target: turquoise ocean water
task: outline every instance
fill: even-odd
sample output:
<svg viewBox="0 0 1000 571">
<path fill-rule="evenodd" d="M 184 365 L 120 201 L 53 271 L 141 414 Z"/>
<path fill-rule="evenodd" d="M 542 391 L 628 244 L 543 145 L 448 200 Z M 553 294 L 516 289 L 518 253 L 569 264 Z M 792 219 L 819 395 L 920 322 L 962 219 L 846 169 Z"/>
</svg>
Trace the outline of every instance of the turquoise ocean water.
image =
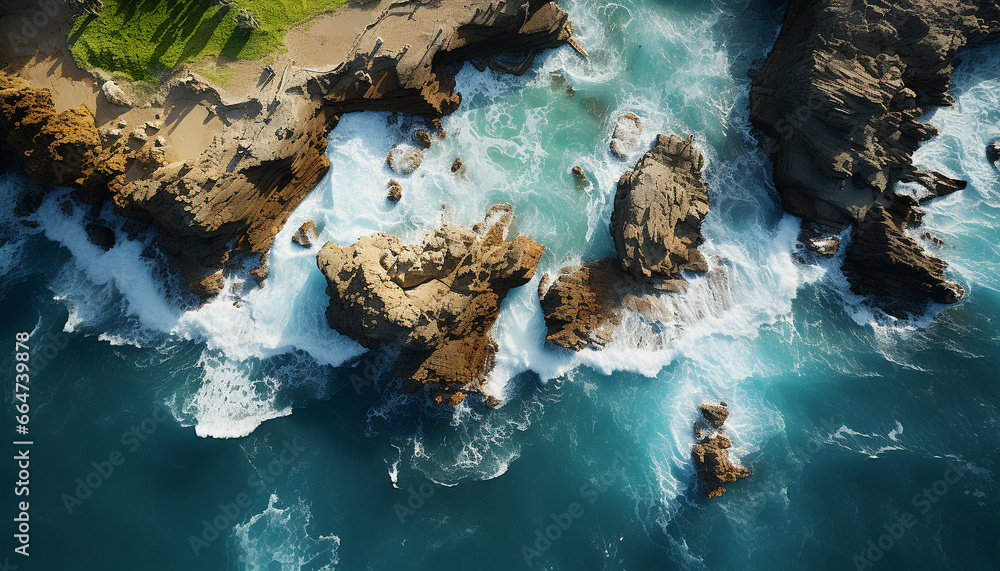
<svg viewBox="0 0 1000 571">
<path fill-rule="evenodd" d="M 565 3 L 590 60 L 565 47 L 546 54 L 520 79 L 465 67 L 458 78 L 462 107 L 443 121 L 449 137 L 428 150 L 423 167 L 403 179 L 404 197 L 396 207 L 385 202 L 387 151 L 416 128 L 407 117 L 373 113 L 348 115 L 330 136 L 331 172 L 295 212 L 271 252 L 271 278 L 262 290 L 232 278 L 232 291 L 204 307 L 183 309 L 168 299 L 143 254 L 146 243 L 123 238 L 106 254 L 86 241 L 82 212 L 55 189 L 35 216 L 36 230 L 16 222 L 13 197 L 31 184 L 15 171 L 0 177 L 0 330 L 12 346 L 17 331 L 29 331 L 32 354 L 31 560 L 9 559 L 22 569 L 139 570 L 447 570 L 858 569 L 996 569 L 1000 562 L 997 486 L 1000 321 L 1000 174 L 985 160 L 984 145 L 1000 135 L 1000 47 L 966 52 L 955 78 L 956 105 L 928 117 L 942 132 L 915 157 L 918 165 L 971 181 L 967 190 L 931 204 L 924 227 L 947 241 L 939 253 L 969 293 L 964 302 L 905 323 L 872 313 L 847 288 L 835 260 L 804 266 L 793 257 L 799 221 L 782 213 L 747 120 L 748 67 L 767 53 L 781 22 L 782 2 L 627 0 L 615 3 L 575 0 Z M 575 354 L 546 347 L 535 281 L 508 296 L 495 331 L 501 353 L 487 388 L 505 403 L 494 412 L 467 405 L 445 412 L 399 394 L 374 357 L 326 326 L 324 281 L 315 266 L 315 252 L 290 244 L 290 235 L 305 218 L 317 221 L 321 240 L 347 244 L 372 231 L 390 231 L 414 242 L 443 219 L 470 225 L 497 201 L 514 204 L 519 231 L 546 246 L 539 273 L 614 253 L 607 229 L 617 178 L 638 159 L 616 160 L 606 149 L 615 117 L 629 110 L 645 118 L 644 149 L 658 133 L 692 134 L 704 155 L 712 209 L 703 231 L 714 276 L 694 278 L 687 294 L 655 301 L 674 320 L 656 325 L 629 316 L 608 349 Z M 707 502 L 693 486 L 691 427 L 701 400 L 726 400 L 735 452 L 755 472 L 720 499 Z M 581 165 L 594 184 L 578 190 L 569 170 Z M 3 371 L 15 370 L 12 350 L 0 353 Z M 468 168 L 463 178 L 449 172 L 456 155 Z M 6 392 L 9 430 L 17 402 Z M 3 477 L 16 480 L 14 463 L 6 462 Z"/>
</svg>

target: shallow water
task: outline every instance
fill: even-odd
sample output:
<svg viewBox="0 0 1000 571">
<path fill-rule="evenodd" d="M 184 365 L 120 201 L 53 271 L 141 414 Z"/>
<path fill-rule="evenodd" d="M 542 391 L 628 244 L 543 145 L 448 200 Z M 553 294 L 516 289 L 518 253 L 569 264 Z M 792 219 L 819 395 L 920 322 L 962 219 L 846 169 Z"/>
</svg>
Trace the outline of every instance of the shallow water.
<svg viewBox="0 0 1000 571">
<path fill-rule="evenodd" d="M 414 129 L 408 118 L 378 113 L 347 115 L 330 137 L 331 172 L 293 214 L 271 252 L 271 277 L 263 289 L 232 279 L 233 291 L 202 308 L 184 310 L 166 297 L 140 242 L 123 240 L 107 254 L 85 240 L 81 210 L 66 207 L 56 191 L 37 214 L 38 231 L 16 224 L 9 198 L 0 211 L 0 275 L 5 337 L 28 330 L 39 353 L 62 331 L 66 336 L 33 380 L 33 561 L 38 569 L 564 569 L 848 569 L 907 512 L 916 520 L 879 558 L 876 567 L 908 569 L 987 569 L 1000 560 L 996 514 L 998 315 L 998 172 L 985 160 L 985 143 L 1000 135 L 1000 49 L 967 52 L 954 80 L 957 105 L 928 117 L 943 133 L 917 153 L 916 163 L 970 181 L 969 189 L 933 203 L 923 227 L 947 241 L 940 253 L 969 294 L 964 302 L 908 323 L 873 314 L 846 287 L 836 260 L 804 266 L 792 258 L 799 221 L 783 214 L 747 124 L 747 68 L 768 50 L 781 21 L 780 3 L 577 0 L 566 4 L 590 61 L 565 47 L 540 57 L 532 71 L 518 79 L 465 67 L 457 81 L 464 100 L 416 173 L 401 178 L 404 199 L 395 207 L 386 203 L 386 152 Z M 304 219 L 315 219 L 323 241 L 347 244 L 378 229 L 414 242 L 443 219 L 470 225 L 497 201 L 513 203 L 520 232 L 546 246 L 539 273 L 614 253 L 607 228 L 616 180 L 641 154 L 620 162 L 606 150 L 614 118 L 630 110 L 644 118 L 643 149 L 660 133 L 693 134 L 704 156 L 712 210 L 706 222 L 704 250 L 718 277 L 695 277 L 687 294 L 657 301 L 679 319 L 664 326 L 629 316 L 607 349 L 576 354 L 546 347 L 535 281 L 509 295 L 494 333 L 501 350 L 488 389 L 505 403 L 490 413 L 468 405 L 442 412 L 400 395 L 372 355 L 326 326 L 324 280 L 315 267 L 315 252 L 290 244 L 290 236 Z M 735 452 L 755 473 L 710 503 L 692 487 L 691 428 L 699 401 L 728 401 Z M 938 495 L 950 459 L 973 468 Z M 7 198 L 30 183 L 9 173 L 0 182 Z M 569 170 L 582 165 L 593 186 L 578 190 Z M 99 472 L 114 450 L 125 459 L 106 477 Z M 464 178 L 449 171 L 456 155 L 467 165 Z M 917 501 L 925 487 L 937 502 Z M 579 503 L 580 517 L 564 516 Z"/>
</svg>

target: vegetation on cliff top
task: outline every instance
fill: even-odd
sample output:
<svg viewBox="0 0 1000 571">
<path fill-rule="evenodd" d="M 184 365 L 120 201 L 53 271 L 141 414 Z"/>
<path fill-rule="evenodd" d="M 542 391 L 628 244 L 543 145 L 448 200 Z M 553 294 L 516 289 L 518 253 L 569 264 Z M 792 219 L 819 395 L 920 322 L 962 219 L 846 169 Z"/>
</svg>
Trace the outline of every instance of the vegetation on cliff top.
<svg viewBox="0 0 1000 571">
<path fill-rule="evenodd" d="M 345 4 L 350 0 L 232 0 L 227 3 L 217 0 L 105 0 L 103 9 L 96 15 L 82 13 L 69 34 L 69 43 L 76 62 L 84 69 L 99 68 L 139 81 L 154 81 L 185 63 L 208 57 L 221 56 L 236 59 L 258 59 L 281 49 L 285 32 L 298 23 Z M 252 13 L 256 20 L 256 27 L 252 29 L 239 25 L 240 14 Z"/>
</svg>

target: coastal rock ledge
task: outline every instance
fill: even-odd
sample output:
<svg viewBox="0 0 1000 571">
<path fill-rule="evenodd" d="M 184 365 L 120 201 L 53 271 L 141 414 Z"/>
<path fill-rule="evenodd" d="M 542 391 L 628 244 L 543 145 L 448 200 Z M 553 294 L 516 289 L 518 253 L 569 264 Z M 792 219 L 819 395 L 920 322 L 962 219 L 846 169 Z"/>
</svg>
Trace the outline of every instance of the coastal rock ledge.
<svg viewBox="0 0 1000 571">
<path fill-rule="evenodd" d="M 897 183 L 917 183 L 927 188 L 933 198 L 963 189 L 967 184 L 934 172 L 925 172 L 913 164 L 913 156 L 920 144 L 938 134 L 936 128 L 920 119 L 936 107 L 951 105 L 954 101 L 948 90 L 958 51 L 1000 38 L 1000 3 L 984 0 L 908 0 L 888 3 L 881 0 L 788 0 L 782 29 L 772 50 L 759 69 L 751 71 L 751 122 L 762 132 L 762 145 L 773 161 L 773 182 L 787 212 L 838 230 L 854 224 L 852 243 L 846 256 L 852 263 L 845 269 L 855 291 L 873 295 L 868 302 L 890 315 L 903 316 L 927 306 L 928 300 L 952 303 L 962 298 L 958 288 L 948 285 L 949 295 L 940 294 L 945 263 L 923 252 L 917 244 L 892 228 L 886 215 L 903 197 L 895 191 Z M 891 277 L 884 262 L 893 259 Z"/>
<path fill-rule="evenodd" d="M 502 204 L 490 207 L 483 222 L 470 228 L 448 224 L 427 234 L 421 245 L 404 245 L 398 237 L 381 232 L 364 237 L 348 248 L 327 242 L 317 256 L 317 265 L 327 280 L 330 303 L 325 315 L 333 329 L 360 342 L 366 348 L 394 347 L 401 350 L 397 373 L 405 379 L 404 390 L 414 393 L 426 387 L 433 402 L 456 406 L 470 393 L 481 393 L 481 387 L 493 365 L 497 346 L 488 333 L 497 319 L 499 308 L 510 289 L 526 284 L 534 275 L 543 247 L 523 235 L 509 240 L 507 235 L 514 220 L 512 205 Z"/>
</svg>

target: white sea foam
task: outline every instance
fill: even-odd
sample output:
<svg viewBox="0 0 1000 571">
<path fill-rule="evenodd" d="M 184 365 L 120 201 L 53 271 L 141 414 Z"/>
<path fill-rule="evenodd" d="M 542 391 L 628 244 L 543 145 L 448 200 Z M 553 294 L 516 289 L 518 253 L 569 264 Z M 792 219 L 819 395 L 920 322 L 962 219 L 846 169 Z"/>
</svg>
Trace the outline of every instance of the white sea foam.
<svg viewBox="0 0 1000 571">
<path fill-rule="evenodd" d="M 231 536 L 236 548 L 240 568 L 247 571 L 299 571 L 304 568 L 320 571 L 332 571 L 339 562 L 338 550 L 340 546 L 340 538 L 334 535 L 322 535 L 313 529 L 311 511 L 308 503 L 301 499 L 283 508 L 277 495 L 272 494 L 269 499 L 268 507 L 262 512 L 253 516 L 245 523 L 234 526 Z"/>
</svg>

